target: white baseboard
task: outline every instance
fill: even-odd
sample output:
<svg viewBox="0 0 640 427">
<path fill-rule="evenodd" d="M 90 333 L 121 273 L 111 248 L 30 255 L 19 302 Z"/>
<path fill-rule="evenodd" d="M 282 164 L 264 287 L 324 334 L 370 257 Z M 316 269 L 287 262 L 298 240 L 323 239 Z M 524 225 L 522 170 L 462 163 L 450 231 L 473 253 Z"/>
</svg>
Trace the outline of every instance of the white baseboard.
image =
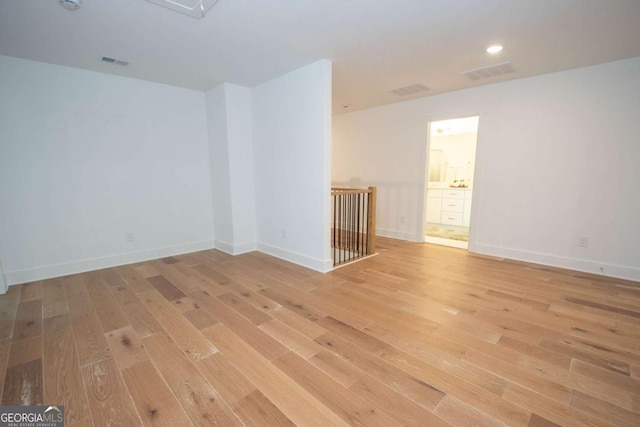
<svg viewBox="0 0 640 427">
<path fill-rule="evenodd" d="M 480 254 L 517 260 L 580 271 L 595 274 L 634 281 L 640 281 L 640 269 L 631 267 L 573 258 L 515 249 L 475 243 L 473 252 Z"/>
<path fill-rule="evenodd" d="M 393 230 L 386 229 L 376 228 L 376 235 L 378 236 L 391 238 L 409 241 L 416 242 L 424 242 L 424 238 L 421 234 L 416 235 L 414 234 Z"/>
<path fill-rule="evenodd" d="M 224 252 L 231 255 L 238 255 L 258 250 L 257 249 L 256 242 L 251 242 L 240 244 L 234 245 L 223 241 L 215 240 L 215 248 Z"/>
<path fill-rule="evenodd" d="M 324 273 L 333 270 L 333 262 L 330 258 L 325 260 L 310 257 L 289 251 L 285 249 L 263 243 L 258 243 L 256 248 L 260 251 L 265 253 L 292 263 L 297 264 L 310 269 Z"/>
<path fill-rule="evenodd" d="M 6 272 L 5 276 L 9 285 L 14 285 L 63 276 L 122 265 L 145 261 L 192 252 L 210 249 L 214 248 L 214 242 L 207 240 L 165 247 L 151 249 L 82 260 L 67 263 L 45 266 L 32 269 Z"/>
</svg>

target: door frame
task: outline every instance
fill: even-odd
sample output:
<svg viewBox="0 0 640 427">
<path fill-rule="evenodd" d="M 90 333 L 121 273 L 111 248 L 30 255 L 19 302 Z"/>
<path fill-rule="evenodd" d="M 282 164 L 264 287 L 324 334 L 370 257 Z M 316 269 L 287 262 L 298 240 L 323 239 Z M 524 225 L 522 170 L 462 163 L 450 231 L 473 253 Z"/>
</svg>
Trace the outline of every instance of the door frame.
<svg viewBox="0 0 640 427">
<path fill-rule="evenodd" d="M 422 162 L 421 167 L 420 200 L 419 206 L 420 210 L 418 217 L 420 221 L 418 228 L 421 232 L 421 237 L 419 241 L 426 242 L 426 211 L 429 152 L 431 144 L 431 122 L 478 116 L 478 123 L 474 172 L 472 190 L 472 197 L 471 216 L 469 229 L 468 252 L 476 252 L 477 244 L 477 228 L 478 224 L 477 215 L 482 200 L 483 176 L 483 171 L 486 164 L 484 151 L 485 144 L 481 142 L 483 133 L 482 130 L 487 128 L 488 116 L 486 112 L 475 109 L 453 109 L 451 110 L 438 112 L 424 117 L 426 125 L 422 128 L 422 141 L 424 142 L 421 146 L 423 151 L 421 156 Z"/>
</svg>

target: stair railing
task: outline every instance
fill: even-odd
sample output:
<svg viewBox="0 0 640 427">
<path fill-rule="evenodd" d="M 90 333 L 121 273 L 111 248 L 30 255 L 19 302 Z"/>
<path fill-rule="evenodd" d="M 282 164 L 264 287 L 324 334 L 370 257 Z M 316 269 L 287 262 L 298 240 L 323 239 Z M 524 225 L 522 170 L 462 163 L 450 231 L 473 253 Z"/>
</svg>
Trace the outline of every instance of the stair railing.
<svg viewBox="0 0 640 427">
<path fill-rule="evenodd" d="M 370 187 L 366 189 L 332 188 L 332 225 L 331 236 L 333 264 L 337 266 L 375 253 L 376 205 L 376 187 Z"/>
</svg>

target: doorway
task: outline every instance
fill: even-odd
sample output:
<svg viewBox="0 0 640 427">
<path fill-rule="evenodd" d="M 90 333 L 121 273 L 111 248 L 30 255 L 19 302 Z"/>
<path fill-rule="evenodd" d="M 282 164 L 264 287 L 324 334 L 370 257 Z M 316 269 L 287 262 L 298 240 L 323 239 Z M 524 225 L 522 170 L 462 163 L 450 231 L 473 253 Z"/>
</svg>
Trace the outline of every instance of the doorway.
<svg viewBox="0 0 640 427">
<path fill-rule="evenodd" d="M 475 163 L 479 116 L 451 119 L 430 122 L 427 145 L 429 149 L 427 159 L 426 206 L 425 241 L 427 242 L 467 249 L 468 245 L 471 217 L 472 193 L 475 170 Z"/>
</svg>

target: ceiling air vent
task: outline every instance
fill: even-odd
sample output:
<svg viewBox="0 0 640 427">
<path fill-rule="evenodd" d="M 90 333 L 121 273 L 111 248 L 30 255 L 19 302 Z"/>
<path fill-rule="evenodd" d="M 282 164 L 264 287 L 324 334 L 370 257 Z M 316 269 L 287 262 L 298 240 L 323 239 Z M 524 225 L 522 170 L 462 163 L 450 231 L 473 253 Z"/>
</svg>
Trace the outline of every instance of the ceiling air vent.
<svg viewBox="0 0 640 427">
<path fill-rule="evenodd" d="M 412 95 L 417 93 L 424 92 L 429 90 L 431 89 L 422 84 L 415 84 L 413 85 L 412 85 L 400 88 L 390 91 L 392 93 L 399 96 L 405 96 Z"/>
<path fill-rule="evenodd" d="M 123 66 L 125 66 L 129 65 L 129 62 L 113 58 L 104 56 L 101 59 L 102 62 L 105 62 Z"/>
<path fill-rule="evenodd" d="M 473 81 L 481 79 L 489 78 L 499 76 L 507 73 L 511 73 L 515 71 L 510 62 L 507 62 L 499 64 L 470 70 L 463 72 L 463 74 Z"/>
</svg>

